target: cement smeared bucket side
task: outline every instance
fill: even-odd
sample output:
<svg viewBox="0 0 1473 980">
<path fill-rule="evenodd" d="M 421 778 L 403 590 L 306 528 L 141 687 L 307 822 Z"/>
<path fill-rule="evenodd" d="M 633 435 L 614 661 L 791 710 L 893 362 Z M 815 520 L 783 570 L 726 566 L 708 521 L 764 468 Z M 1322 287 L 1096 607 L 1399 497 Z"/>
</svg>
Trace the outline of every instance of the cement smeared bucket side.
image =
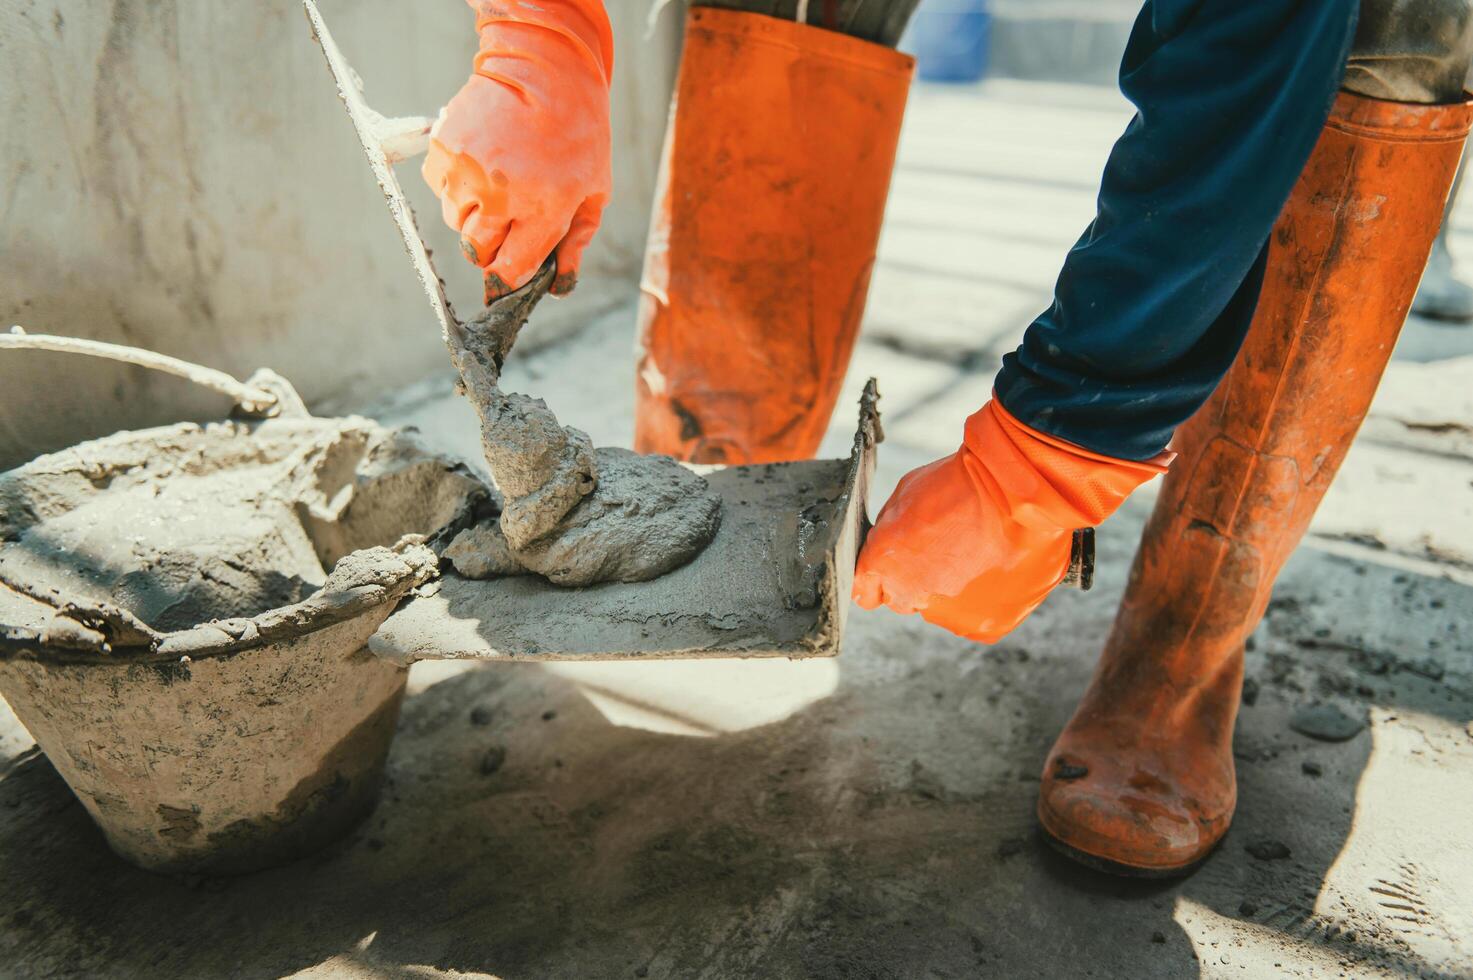
<svg viewBox="0 0 1473 980">
<path fill-rule="evenodd" d="M 368 653 L 365 642 L 404 596 L 435 574 L 435 555 L 410 532 L 431 533 L 485 488 L 456 464 L 424 451 L 410 438 L 361 419 L 294 419 L 126 432 L 40 459 L 0 479 L 0 690 L 122 857 L 154 871 L 245 872 L 291 860 L 332 840 L 371 810 L 395 726 L 407 672 Z M 215 469 L 270 466 L 244 497 L 272 488 L 261 512 L 295 545 L 292 563 L 303 570 L 305 598 L 249 615 L 221 616 L 180 629 L 160 629 L 141 618 L 159 608 L 137 603 L 130 583 L 143 571 L 189 556 L 193 531 L 181 537 L 167 508 L 130 527 L 94 521 L 77 530 L 76 512 L 94 498 L 129 492 L 154 500 L 153 486 L 210 476 Z M 202 526 L 198 542 L 250 537 L 241 527 Z M 75 540 L 94 547 L 80 571 L 67 565 L 67 545 Z M 168 586 L 187 599 L 202 587 L 193 577 Z M 120 548 L 111 536 L 140 539 Z"/>
<path fill-rule="evenodd" d="M 278 864 L 309 853 L 339 836 L 373 808 L 408 673 L 373 657 L 363 645 L 394 605 L 385 602 L 371 612 L 287 641 L 237 654 L 187 662 L 100 664 L 52 664 L 23 660 L 0 661 L 0 690 L 121 857 L 150 870 L 235 873 Z"/>
</svg>

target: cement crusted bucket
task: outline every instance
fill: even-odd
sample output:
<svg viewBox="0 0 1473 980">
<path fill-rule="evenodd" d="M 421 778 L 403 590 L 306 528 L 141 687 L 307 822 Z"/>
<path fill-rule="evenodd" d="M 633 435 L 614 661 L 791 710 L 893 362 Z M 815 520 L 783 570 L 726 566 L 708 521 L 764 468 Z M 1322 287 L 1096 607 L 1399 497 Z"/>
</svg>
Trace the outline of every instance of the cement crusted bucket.
<svg viewBox="0 0 1473 980">
<path fill-rule="evenodd" d="M 122 857 L 149 869 L 239 873 L 292 859 L 325 844 L 361 818 L 373 805 L 402 699 L 407 672 L 368 653 L 364 643 L 407 593 L 434 573 L 435 556 L 412 535 L 432 532 L 456 516 L 478 484 L 456 465 L 421 450 L 410 438 L 362 419 L 319 419 L 301 416 L 129 431 L 43 457 L 0 477 L 0 691 Z"/>
</svg>

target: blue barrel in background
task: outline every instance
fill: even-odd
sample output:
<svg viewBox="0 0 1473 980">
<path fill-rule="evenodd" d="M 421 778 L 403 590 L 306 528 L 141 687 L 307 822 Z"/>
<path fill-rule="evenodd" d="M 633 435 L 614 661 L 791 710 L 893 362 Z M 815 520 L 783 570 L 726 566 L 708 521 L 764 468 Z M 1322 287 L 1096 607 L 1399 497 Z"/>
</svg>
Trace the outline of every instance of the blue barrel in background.
<svg viewBox="0 0 1473 980">
<path fill-rule="evenodd" d="M 960 83 L 977 81 L 986 74 L 991 26 L 991 16 L 987 9 L 987 0 L 922 0 L 899 47 L 917 57 L 917 74 L 922 80 Z"/>
</svg>

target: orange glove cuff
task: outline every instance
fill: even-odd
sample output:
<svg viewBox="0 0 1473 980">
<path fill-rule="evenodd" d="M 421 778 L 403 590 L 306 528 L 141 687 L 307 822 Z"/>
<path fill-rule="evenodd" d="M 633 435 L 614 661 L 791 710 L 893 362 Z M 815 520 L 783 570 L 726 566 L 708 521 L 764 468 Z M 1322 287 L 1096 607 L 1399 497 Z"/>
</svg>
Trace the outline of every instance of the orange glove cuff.
<svg viewBox="0 0 1473 980">
<path fill-rule="evenodd" d="M 1098 525 L 1115 510 L 1136 487 L 1165 471 L 1175 454 L 1167 450 L 1148 462 L 1113 459 L 1033 429 L 1012 416 L 995 397 L 967 420 L 962 449 L 973 457 L 969 469 L 976 473 L 979 489 L 996 494 L 997 508 L 1025 525 L 1067 530 Z"/>
<path fill-rule="evenodd" d="M 955 454 L 906 475 L 887 503 L 864 545 L 856 571 L 854 597 L 860 605 L 871 609 L 883 603 L 900 612 L 919 612 L 925 619 L 970 639 L 992 643 L 1013 629 L 1058 585 L 1067 570 L 1072 530 L 1102 522 L 1137 486 L 1164 472 L 1173 455 L 1167 452 L 1146 463 L 1107 458 L 1034 430 L 1015 419 L 994 399 L 967 420 L 963 444 Z"/>
<path fill-rule="evenodd" d="M 475 73 L 500 81 L 500 74 L 485 64 L 503 54 L 512 54 L 523 46 L 508 42 L 507 34 L 515 35 L 519 30 L 529 27 L 548 30 L 566 39 L 602 77 L 606 86 L 611 83 L 614 58 L 614 45 L 611 25 L 603 5 L 597 0 L 540 0 L 536 3 L 518 3 L 514 6 L 486 0 L 466 0 L 476 13 L 476 29 L 480 37 L 480 48 L 473 62 Z"/>
</svg>

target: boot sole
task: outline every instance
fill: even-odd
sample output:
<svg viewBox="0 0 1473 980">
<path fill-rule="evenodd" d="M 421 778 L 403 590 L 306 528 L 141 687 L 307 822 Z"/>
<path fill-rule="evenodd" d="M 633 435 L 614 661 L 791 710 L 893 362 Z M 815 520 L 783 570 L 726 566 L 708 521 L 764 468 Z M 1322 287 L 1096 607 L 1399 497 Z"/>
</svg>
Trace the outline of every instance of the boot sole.
<svg viewBox="0 0 1473 980">
<path fill-rule="evenodd" d="M 1201 856 L 1185 864 L 1167 867 L 1143 867 L 1122 863 L 1081 850 L 1065 842 L 1040 825 L 1040 832 L 1051 847 L 1064 856 L 1093 870 L 1115 876 L 1146 880 L 1159 880 L 1185 877 L 1197 871 L 1215 851 L 1220 844 L 1220 840 Z"/>
</svg>

